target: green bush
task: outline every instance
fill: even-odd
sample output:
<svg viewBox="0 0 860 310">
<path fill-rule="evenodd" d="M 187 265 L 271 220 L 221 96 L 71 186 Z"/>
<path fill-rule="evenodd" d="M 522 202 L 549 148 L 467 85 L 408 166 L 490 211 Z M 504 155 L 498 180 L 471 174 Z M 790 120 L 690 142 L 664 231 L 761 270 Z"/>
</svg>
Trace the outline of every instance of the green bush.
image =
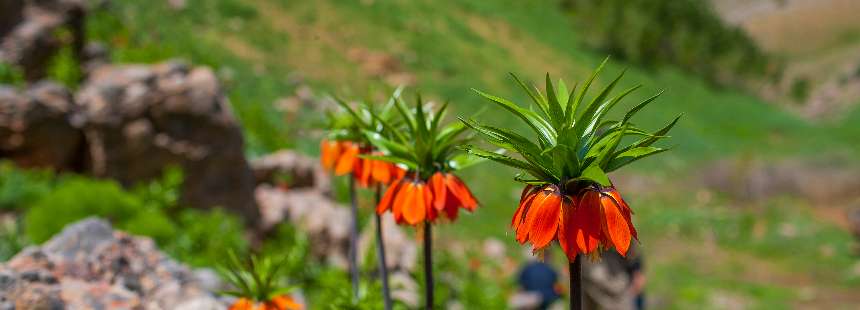
<svg viewBox="0 0 860 310">
<path fill-rule="evenodd" d="M 72 43 L 73 32 L 66 27 L 57 29 L 54 33 L 54 36 L 58 41 L 63 42 L 63 45 L 57 53 L 52 56 L 48 63 L 46 74 L 48 79 L 56 80 L 70 89 L 76 89 L 83 78 L 83 74 L 78 57 Z"/>
<path fill-rule="evenodd" d="M 35 196 L 42 196 L 27 210 L 24 220 L 26 237 L 33 242 L 40 243 L 46 241 L 68 224 L 90 216 L 106 218 L 116 227 L 132 234 L 152 237 L 165 252 L 182 261 L 196 266 L 213 265 L 221 258 L 228 248 L 243 252 L 247 250 L 247 243 L 243 236 L 243 227 L 240 218 L 220 210 L 208 211 L 178 208 L 179 189 L 182 183 L 182 172 L 177 169 L 167 169 L 162 179 L 136 186 L 133 190 L 127 191 L 114 181 L 93 179 L 80 176 L 68 176 L 60 179 L 52 190 L 46 181 L 30 182 L 21 177 L 28 174 L 6 166 L 0 166 L 0 172 L 12 171 L 0 175 L 0 203 L 7 208 L 20 208 Z M 15 186 L 9 186 L 11 182 L 24 179 Z"/>
<path fill-rule="evenodd" d="M 21 225 L 16 221 L 4 221 L 0 226 L 0 261 L 6 261 L 22 250 L 26 246 L 29 244 L 27 239 L 21 230 Z"/>
<path fill-rule="evenodd" d="M 809 79 L 803 77 L 799 77 L 794 80 L 791 85 L 790 92 L 791 95 L 794 100 L 799 103 L 802 103 L 808 98 L 811 87 Z"/>
<path fill-rule="evenodd" d="M 618 57 L 647 66 L 673 64 L 720 84 L 730 84 L 737 78 L 765 76 L 774 73 L 773 60 L 762 52 L 748 35 L 738 28 L 727 25 L 720 19 L 706 1 L 694 0 L 656 1 L 646 0 L 562 0 L 562 7 L 570 12 L 576 24 L 587 30 L 582 32 L 588 45 Z"/>
<path fill-rule="evenodd" d="M 22 72 L 17 68 L 11 65 L 4 62 L 0 62 L 0 84 L 10 84 L 16 86 L 20 86 L 24 85 L 24 80 Z"/>
<path fill-rule="evenodd" d="M 62 182 L 52 191 L 34 203 L 27 213 L 25 219 L 25 230 L 28 237 L 33 241 L 39 243 L 44 242 L 62 229 L 65 225 L 90 216 L 98 216 L 108 219 L 120 227 L 134 217 L 143 207 L 143 202 L 138 198 L 126 192 L 115 182 L 89 179 L 81 177 L 73 177 Z"/>
<path fill-rule="evenodd" d="M 54 174 L 47 170 L 26 170 L 17 168 L 13 163 L 4 161 L 0 163 L 0 210 L 20 210 L 32 203 L 40 197 L 50 191 L 53 185 Z"/>
<path fill-rule="evenodd" d="M 220 210 L 206 211 L 187 209 L 181 211 L 173 224 L 178 228 L 175 235 L 165 242 L 159 244 L 163 250 L 178 260 L 193 266 L 215 266 L 224 258 L 228 250 L 232 250 L 238 253 L 246 253 L 248 244 L 243 235 L 244 232 L 242 222 L 238 217 Z"/>
</svg>

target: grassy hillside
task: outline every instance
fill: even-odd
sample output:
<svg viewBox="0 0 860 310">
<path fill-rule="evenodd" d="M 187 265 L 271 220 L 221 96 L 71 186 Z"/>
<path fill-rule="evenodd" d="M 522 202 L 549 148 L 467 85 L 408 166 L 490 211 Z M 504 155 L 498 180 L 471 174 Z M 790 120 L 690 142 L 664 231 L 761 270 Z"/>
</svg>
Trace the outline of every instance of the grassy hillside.
<svg viewBox="0 0 860 310">
<path fill-rule="evenodd" d="M 508 71 L 538 82 L 546 72 L 569 81 L 583 79 L 605 56 L 584 49 L 579 38 L 583 28 L 575 27 L 553 1 L 382 1 L 190 0 L 184 9 L 169 8 L 167 1 L 119 0 L 89 21 L 90 36 L 110 43 L 117 62 L 155 62 L 176 57 L 216 68 L 228 87 L 233 106 L 245 128 L 249 154 L 256 155 L 284 147 L 296 147 L 309 154 L 316 154 L 317 137 L 296 129 L 311 126 L 318 115 L 306 110 L 299 123 L 286 123 L 272 104 L 279 98 L 291 95 L 299 77 L 320 93 L 327 92 L 346 97 L 381 97 L 399 81 L 412 82 L 421 93 L 439 100 L 452 100 L 456 113 L 467 116 L 488 105 L 469 90 L 477 87 L 524 103 L 525 97 L 508 77 Z M 628 68 L 622 87 L 641 83 L 644 87 L 625 103 L 630 105 L 663 89 L 665 94 L 638 117 L 637 123 L 646 128 L 656 128 L 681 112 L 685 115 L 670 140 L 676 149 L 661 158 L 644 161 L 633 170 L 661 180 L 652 186 L 670 185 L 645 198 L 632 199 L 643 230 L 643 243 L 654 259 L 651 273 L 655 298 L 667 307 L 681 307 L 713 302 L 715 291 L 755 306 L 774 305 L 787 307 L 828 298 L 820 294 L 807 299 L 798 292 L 810 285 L 827 282 L 825 291 L 841 294 L 859 281 L 828 269 L 847 270 L 852 265 L 847 244 L 851 237 L 828 222 L 812 219 L 801 202 L 779 202 L 749 209 L 731 209 L 726 201 L 699 202 L 694 189 L 684 187 L 673 178 L 686 175 L 702 162 L 729 157 L 779 157 L 856 156 L 859 147 L 856 143 L 858 113 L 839 123 L 813 124 L 746 94 L 729 89 L 715 89 L 696 77 L 674 68 L 643 69 L 621 62 L 611 62 L 600 84 Z M 466 173 L 483 205 L 479 212 L 441 230 L 446 234 L 511 239 L 506 229 L 518 190 L 509 170 L 484 165 Z M 740 263 L 744 269 L 759 263 L 776 275 L 809 275 L 780 282 L 760 274 L 735 272 Z M 763 225 L 764 236 L 778 233 L 784 223 L 801 226 L 800 232 L 786 240 L 765 238 L 755 225 Z M 480 117 L 500 124 L 511 121 L 504 112 L 490 108 Z M 820 242 L 834 245 L 828 257 L 818 254 Z M 780 246 L 794 242 L 803 253 L 797 254 Z M 775 214 L 760 224 L 756 218 Z M 702 244 L 713 246 L 703 253 Z"/>
</svg>

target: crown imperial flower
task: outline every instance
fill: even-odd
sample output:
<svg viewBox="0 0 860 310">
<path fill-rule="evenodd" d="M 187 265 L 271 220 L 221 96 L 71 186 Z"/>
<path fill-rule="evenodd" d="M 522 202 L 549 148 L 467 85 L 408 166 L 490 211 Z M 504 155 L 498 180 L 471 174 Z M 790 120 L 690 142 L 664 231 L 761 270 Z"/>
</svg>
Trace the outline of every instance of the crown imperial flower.
<svg viewBox="0 0 860 310">
<path fill-rule="evenodd" d="M 606 174 L 640 159 L 663 152 L 668 149 L 651 146 L 664 137 L 677 122 L 680 116 L 656 132 L 648 132 L 630 123 L 631 118 L 639 111 L 657 98 L 658 94 L 643 101 L 632 108 L 619 120 L 606 120 L 607 113 L 624 98 L 640 86 L 635 86 L 614 96 L 609 95 L 622 77 L 623 72 L 588 102 L 584 100 L 587 90 L 604 66 L 605 60 L 577 92 L 575 85 L 570 92 L 562 80 L 555 87 L 547 73 L 545 92 L 527 85 L 515 76 L 513 78 L 532 100 L 538 111 L 521 107 L 511 101 L 476 90 L 478 94 L 511 113 L 527 124 L 537 139 L 508 129 L 482 124 L 474 120 L 460 119 L 464 124 L 482 135 L 489 143 L 515 154 L 520 158 L 467 146 L 467 152 L 524 171 L 516 179 L 526 184 L 510 225 L 516 233 L 516 240 L 522 244 L 530 243 L 535 251 L 541 251 L 556 240 L 572 262 L 578 254 L 590 254 L 611 248 L 625 256 L 633 239 L 638 240 L 637 233 L 631 219 L 632 211 Z M 638 137 L 634 142 L 622 146 L 622 138 Z"/>
</svg>

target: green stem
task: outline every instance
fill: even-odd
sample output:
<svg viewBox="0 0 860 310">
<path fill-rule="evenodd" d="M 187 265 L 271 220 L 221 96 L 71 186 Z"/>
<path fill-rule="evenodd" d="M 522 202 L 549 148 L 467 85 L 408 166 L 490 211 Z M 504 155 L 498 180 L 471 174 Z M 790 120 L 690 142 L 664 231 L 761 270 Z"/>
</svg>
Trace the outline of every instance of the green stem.
<svg viewBox="0 0 860 310">
<path fill-rule="evenodd" d="M 351 210 L 352 220 L 350 232 L 350 240 L 348 256 L 349 270 L 351 278 L 354 299 L 357 300 L 358 296 L 359 278 L 357 261 L 358 233 L 358 217 L 357 198 L 355 182 L 354 178 L 350 174 L 349 179 L 349 191 L 351 202 Z"/>
<path fill-rule="evenodd" d="M 381 217 L 378 213 L 374 212 L 376 223 L 376 232 L 377 254 L 379 258 L 379 268 L 382 285 L 384 302 L 384 310 L 392 310 L 392 304 L 389 287 L 387 265 L 385 254 L 385 247 L 382 232 L 382 222 Z M 379 204 L 381 193 L 381 185 L 377 185 L 376 190 L 376 203 Z"/>
</svg>

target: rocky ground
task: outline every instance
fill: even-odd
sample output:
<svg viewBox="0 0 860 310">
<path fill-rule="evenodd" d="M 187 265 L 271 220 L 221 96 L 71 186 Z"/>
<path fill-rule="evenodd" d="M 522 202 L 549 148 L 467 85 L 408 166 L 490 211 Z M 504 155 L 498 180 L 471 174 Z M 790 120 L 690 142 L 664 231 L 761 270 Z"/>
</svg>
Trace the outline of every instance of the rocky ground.
<svg viewBox="0 0 860 310">
<path fill-rule="evenodd" d="M 226 302 L 218 299 L 210 289 L 218 287 L 217 278 L 197 276 L 208 272 L 197 273 L 161 253 L 151 239 L 133 236 L 112 229 L 111 225 L 103 219 L 89 218 L 68 226 L 59 234 L 42 245 L 27 248 L 0 267 L 0 308 L 5 309 L 171 309 L 184 310 L 225 309 Z"/>
</svg>

